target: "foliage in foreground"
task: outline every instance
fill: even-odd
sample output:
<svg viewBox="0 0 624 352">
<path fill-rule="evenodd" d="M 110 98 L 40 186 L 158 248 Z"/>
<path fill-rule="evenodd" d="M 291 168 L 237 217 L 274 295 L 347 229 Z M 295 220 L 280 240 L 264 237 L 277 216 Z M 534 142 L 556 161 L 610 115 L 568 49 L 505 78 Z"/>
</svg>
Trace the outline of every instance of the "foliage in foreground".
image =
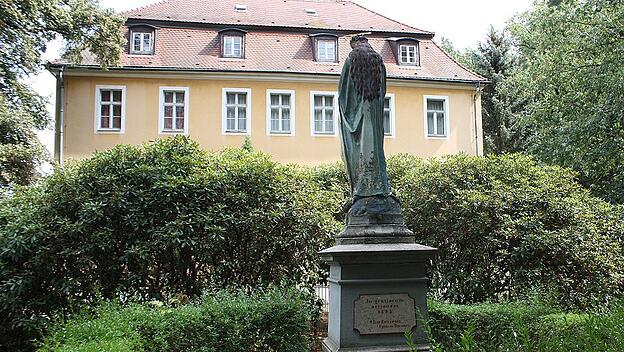
<svg viewBox="0 0 624 352">
<path fill-rule="evenodd" d="M 428 325 L 436 352 L 449 352 L 453 351 L 470 352 L 505 352 L 509 351 L 524 352 L 607 352 L 624 350 L 624 304 L 614 304 L 610 311 L 599 314 L 562 313 L 539 303 L 521 302 L 502 304 L 454 305 L 437 302 L 429 302 L 429 318 Z"/>
<path fill-rule="evenodd" d="M 106 304 L 99 307 L 94 314 L 84 314 L 73 318 L 65 323 L 59 323 L 52 327 L 50 336 L 46 338 L 39 352 L 51 352 L 78 351 L 82 352 L 119 351 L 145 351 L 152 352 L 187 351 L 240 352 L 257 351 L 280 352 L 307 351 L 309 347 L 308 337 L 310 317 L 306 296 L 294 290 L 280 291 L 275 289 L 264 293 L 257 293 L 248 295 L 224 293 L 204 297 L 199 303 L 185 305 L 177 308 L 167 307 L 151 307 L 136 304 L 123 308 L 115 304 Z"/>
<path fill-rule="evenodd" d="M 67 313 L 105 298 L 165 299 L 179 293 L 194 298 L 207 289 L 230 288 L 252 289 L 274 284 L 295 285 L 311 285 L 319 279 L 320 265 L 317 252 L 328 245 L 332 235 L 338 230 L 337 223 L 326 210 L 330 195 L 310 182 L 308 174 L 297 167 L 279 165 L 264 154 L 240 149 L 232 149 L 210 154 L 189 139 L 179 137 L 162 140 L 140 147 L 120 146 L 59 170 L 40 184 L 21 191 L 0 205 L 0 317 L 0 346 L 9 349 L 27 348 L 28 343 L 45 325 L 50 316 L 58 312 Z"/>
<path fill-rule="evenodd" d="M 0 315 L 0 346 L 10 349 L 28 348 L 28 340 L 38 335 L 53 314 L 66 314 L 104 298 L 166 299 L 179 293 L 194 298 L 206 290 L 228 287 L 248 289 L 276 284 L 309 285 L 324 279 L 317 252 L 328 245 L 340 227 L 333 214 L 347 196 L 348 188 L 341 164 L 311 168 L 280 165 L 249 147 L 209 154 L 187 138 L 179 137 L 153 142 L 142 147 L 120 146 L 59 170 L 36 186 L 24 189 L 0 203 Z M 456 156 L 426 161 L 406 154 L 389 158 L 389 173 L 394 189 L 402 204 L 407 224 L 415 232 L 418 242 L 439 247 L 439 255 L 432 268 L 434 296 L 453 303 L 500 302 L 518 299 L 539 289 L 549 292 L 557 305 L 567 310 L 591 310 L 613 300 L 622 294 L 624 262 L 621 242 L 624 232 L 623 209 L 595 198 L 575 181 L 575 174 L 566 169 L 541 165 L 530 157 L 515 155 L 482 157 Z"/>
</svg>

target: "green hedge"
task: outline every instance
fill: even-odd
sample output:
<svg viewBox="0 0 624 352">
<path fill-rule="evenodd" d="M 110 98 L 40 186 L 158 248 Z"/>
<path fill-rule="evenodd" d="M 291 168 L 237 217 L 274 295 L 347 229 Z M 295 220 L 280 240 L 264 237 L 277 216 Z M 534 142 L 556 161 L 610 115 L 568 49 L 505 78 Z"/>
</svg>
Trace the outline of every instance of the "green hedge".
<svg viewBox="0 0 624 352">
<path fill-rule="evenodd" d="M 407 225 L 415 233 L 417 242 L 436 247 L 440 250 L 432 268 L 432 294 L 437 298 L 461 304 L 485 302 L 503 302 L 524 297 L 538 291 L 550 292 L 555 303 L 567 309 L 593 309 L 620 296 L 624 286 L 624 207 L 612 205 L 592 195 L 577 182 L 575 173 L 568 169 L 540 164 L 531 157 L 516 154 L 512 155 L 477 157 L 461 155 L 425 160 L 409 155 L 396 155 L 389 158 L 388 163 L 390 183 L 396 196 L 400 199 Z M 318 167 L 313 180 L 323 188 L 332 190 L 346 197 L 348 190 L 342 164 Z M 339 202 L 334 202 L 332 208 L 339 208 Z"/>
<path fill-rule="evenodd" d="M 522 302 L 502 304 L 454 305 L 437 302 L 429 302 L 429 319 L 428 325 L 436 352 L 462 351 L 505 352 L 511 351 L 518 352 L 579 352 L 620 351 L 624 350 L 624 305 L 617 303 L 603 313 L 581 314 L 558 312 L 541 304 Z"/>
<path fill-rule="evenodd" d="M 462 155 L 424 161 L 415 157 L 403 155 L 391 158 L 389 162 L 393 187 L 401 200 L 407 224 L 415 232 L 417 241 L 437 247 L 439 251 L 433 267 L 432 280 L 435 295 L 455 303 L 472 303 L 513 300 L 538 290 L 549 291 L 560 306 L 569 309 L 587 309 L 599 306 L 621 295 L 624 284 L 624 254 L 621 240 L 624 236 L 624 219 L 622 207 L 614 206 L 593 196 L 576 181 L 575 174 L 567 169 L 542 165 L 528 157 L 520 155 L 473 157 Z"/>
<path fill-rule="evenodd" d="M 340 226 L 326 210 L 335 195 L 315 186 L 308 171 L 295 166 L 281 165 L 271 160 L 268 155 L 244 149 L 228 149 L 218 153 L 205 152 L 198 144 L 186 138 L 178 137 L 165 139 L 139 147 L 122 145 L 57 170 L 40 184 L 20 191 L 0 205 L 0 350 L 30 349 L 28 340 L 36 336 L 53 314 L 67 314 L 102 298 L 166 299 L 179 293 L 196 298 L 204 289 L 265 287 L 272 284 L 311 286 L 320 279 L 320 262 L 317 252 L 330 244 Z"/>
<path fill-rule="evenodd" d="M 248 147 L 210 154 L 185 137 L 163 139 L 141 147 L 121 146 L 59 169 L 36 186 L 20 190 L 0 203 L 0 326 L 0 349 L 29 349 L 29 342 L 54 314 L 66 315 L 103 298 L 165 299 L 179 293 L 196 298 L 203 290 L 228 287 L 247 289 L 275 284 L 308 286 L 323 279 L 325 274 L 316 252 L 334 242 L 332 238 L 341 228 L 342 215 L 338 211 L 349 193 L 342 164 L 308 168 L 279 164 Z M 621 295 L 624 278 L 624 256 L 622 250 L 624 221 L 623 210 L 590 195 L 567 169 L 542 165 L 528 157 L 517 155 L 477 157 L 462 155 L 425 161 L 412 156 L 400 155 L 389 158 L 389 174 L 394 191 L 401 201 L 408 226 L 415 232 L 417 241 L 440 248 L 432 269 L 432 295 L 454 303 L 497 302 L 518 299 L 537 290 L 551 292 L 555 303 L 570 310 L 595 308 Z"/>
<path fill-rule="evenodd" d="M 248 295 L 223 293 L 205 297 L 200 303 L 190 304 L 175 308 L 156 308 L 143 305 L 133 305 L 123 308 L 115 304 L 107 304 L 98 308 L 94 314 L 84 314 L 52 327 L 50 336 L 46 338 L 39 352 L 78 351 L 82 352 L 119 351 L 141 351 L 158 352 L 183 351 L 244 352 L 255 351 L 282 352 L 309 351 L 309 309 L 306 296 L 294 290 L 281 291 L 273 290 L 268 292 Z"/>
</svg>

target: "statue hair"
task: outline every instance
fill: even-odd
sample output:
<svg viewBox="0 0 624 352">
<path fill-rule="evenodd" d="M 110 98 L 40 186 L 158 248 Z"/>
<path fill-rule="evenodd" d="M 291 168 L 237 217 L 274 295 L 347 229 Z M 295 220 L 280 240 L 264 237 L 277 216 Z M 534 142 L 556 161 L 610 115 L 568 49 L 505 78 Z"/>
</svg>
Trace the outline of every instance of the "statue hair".
<svg viewBox="0 0 624 352">
<path fill-rule="evenodd" d="M 383 70 L 383 62 L 382 58 L 371 46 L 366 38 L 362 36 L 357 36 L 352 39 L 352 45 L 353 49 L 349 55 L 351 61 L 350 74 L 358 93 L 366 100 L 370 101 L 378 98 L 380 94 L 381 78 Z"/>
</svg>

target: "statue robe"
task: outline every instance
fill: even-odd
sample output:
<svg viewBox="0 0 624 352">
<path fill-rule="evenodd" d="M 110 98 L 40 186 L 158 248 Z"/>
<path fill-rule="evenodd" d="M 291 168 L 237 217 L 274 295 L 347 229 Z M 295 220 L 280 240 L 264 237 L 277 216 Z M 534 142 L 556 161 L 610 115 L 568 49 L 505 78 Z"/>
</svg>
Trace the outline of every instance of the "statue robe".
<svg viewBox="0 0 624 352">
<path fill-rule="evenodd" d="M 351 190 L 352 197 L 366 197 L 378 195 L 390 195 L 390 189 L 387 175 L 386 162 L 383 147 L 384 140 L 383 121 L 383 111 L 386 88 L 386 72 L 383 66 L 381 77 L 380 92 L 378 97 L 371 101 L 366 101 L 358 92 L 350 74 L 351 60 L 347 57 L 340 77 L 339 88 L 340 132 L 342 148 L 342 157 L 345 164 Z"/>
</svg>

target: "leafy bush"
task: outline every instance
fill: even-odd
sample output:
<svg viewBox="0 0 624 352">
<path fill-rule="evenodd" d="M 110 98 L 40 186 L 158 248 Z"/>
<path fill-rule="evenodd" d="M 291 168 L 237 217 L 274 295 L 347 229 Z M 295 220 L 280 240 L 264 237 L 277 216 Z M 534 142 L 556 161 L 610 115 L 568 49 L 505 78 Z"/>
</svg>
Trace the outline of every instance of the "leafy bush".
<svg viewBox="0 0 624 352">
<path fill-rule="evenodd" d="M 541 317 L 555 312 L 554 310 L 543 305 L 521 303 L 462 305 L 447 304 L 430 300 L 429 307 L 429 328 L 433 336 L 433 340 L 446 351 L 452 350 L 458 346 L 459 338 L 467 329 L 478 346 L 482 347 L 486 351 L 496 351 L 499 347 L 516 338 L 519 327 L 527 326 Z"/>
<path fill-rule="evenodd" d="M 186 305 L 176 308 L 151 308 L 144 305 L 134 305 L 124 308 L 114 304 L 107 304 L 98 308 L 95 314 L 84 314 L 52 327 L 50 336 L 46 338 L 39 352 L 82 351 L 86 352 L 113 351 L 147 351 L 151 352 L 190 351 L 238 352 L 259 351 L 287 352 L 308 350 L 309 317 L 306 297 L 293 290 L 282 292 L 273 290 L 266 293 L 257 293 L 249 295 L 222 293 L 205 297 L 200 303 Z"/>
<path fill-rule="evenodd" d="M 229 149 L 219 153 L 206 152 L 185 137 L 160 140 L 142 147 L 120 146 L 58 170 L 39 185 L 20 191 L 0 205 L 0 317 L 0 347 L 13 350 L 28 347 L 23 344 L 58 310 L 67 313 L 102 298 L 120 298 L 163 299 L 179 293 L 193 298 L 206 289 L 263 287 L 274 283 L 311 285 L 319 279 L 318 251 L 329 244 L 338 226 L 326 208 L 333 196 L 311 183 L 309 172 L 296 167 L 279 165 L 263 154 L 241 149 Z"/>
<path fill-rule="evenodd" d="M 535 352 L 575 352 L 620 351 L 624 350 L 624 307 L 621 303 L 614 304 L 611 310 L 600 314 L 579 314 L 558 312 L 539 303 L 520 302 L 501 304 L 455 305 L 430 301 L 428 326 L 436 351 L 484 351 L 491 352 L 500 351 Z"/>
<path fill-rule="evenodd" d="M 407 225 L 415 232 L 418 242 L 437 247 L 439 251 L 433 266 L 432 280 L 435 295 L 456 303 L 466 303 L 509 300 L 521 297 L 535 290 L 551 291 L 555 299 L 562 307 L 588 309 L 609 301 L 621 294 L 623 285 L 624 255 L 620 241 L 624 232 L 622 208 L 611 205 L 593 196 L 576 182 L 574 173 L 567 169 L 539 164 L 529 157 L 518 155 L 475 157 L 463 155 L 425 161 L 410 156 L 402 155 L 390 159 L 389 164 L 392 185 L 402 204 Z"/>
</svg>

